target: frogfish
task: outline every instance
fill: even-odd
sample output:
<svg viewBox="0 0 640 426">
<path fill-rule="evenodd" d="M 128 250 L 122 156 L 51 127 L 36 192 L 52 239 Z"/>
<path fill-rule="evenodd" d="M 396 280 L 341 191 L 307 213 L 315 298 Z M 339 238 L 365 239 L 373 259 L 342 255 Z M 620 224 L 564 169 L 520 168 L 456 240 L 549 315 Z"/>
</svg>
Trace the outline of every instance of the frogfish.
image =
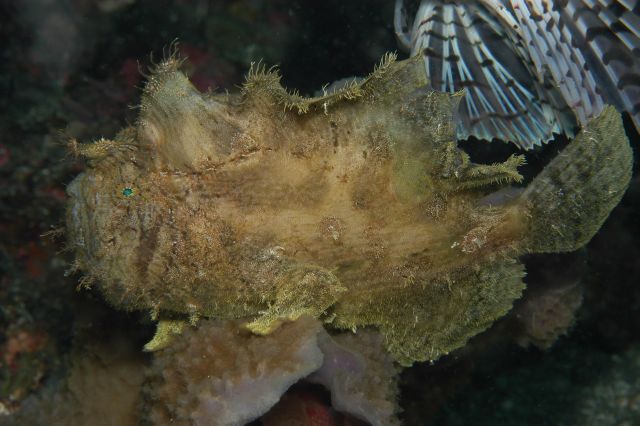
<svg viewBox="0 0 640 426">
<path fill-rule="evenodd" d="M 524 288 L 525 269 L 519 258 L 522 254 L 572 251 L 587 243 L 620 200 L 631 178 L 632 154 L 618 111 L 610 105 L 588 121 L 574 140 L 514 197 L 499 195 L 524 180 L 518 169 L 525 161 L 524 155 L 515 155 L 494 164 L 476 164 L 456 143 L 457 110 L 463 94 L 432 91 L 421 54 L 401 62 L 387 54 L 370 75 L 319 97 L 308 98 L 282 88 L 278 71 L 254 64 L 238 94 L 200 93 L 180 70 L 181 59 L 171 56 L 153 68 L 143 92 L 138 120 L 109 139 L 70 144 L 73 151 L 87 159 L 87 168 L 68 185 L 67 239 L 75 254 L 74 267 L 85 274 L 80 284 L 95 286 L 117 309 L 149 311 L 158 322 L 207 318 L 241 321 L 245 331 L 264 336 L 303 316 L 318 318 L 331 333 L 356 333 L 363 328 L 379 331 L 386 351 L 401 365 L 436 359 L 459 347 L 507 313 Z"/>
</svg>

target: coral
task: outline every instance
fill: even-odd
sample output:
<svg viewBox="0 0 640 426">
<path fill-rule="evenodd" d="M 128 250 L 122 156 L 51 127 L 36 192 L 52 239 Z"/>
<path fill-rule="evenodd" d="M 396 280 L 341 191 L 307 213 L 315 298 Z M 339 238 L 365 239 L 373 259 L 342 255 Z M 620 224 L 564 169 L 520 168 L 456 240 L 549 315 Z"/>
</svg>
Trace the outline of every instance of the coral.
<svg viewBox="0 0 640 426">
<path fill-rule="evenodd" d="M 272 407 L 289 386 L 322 366 L 323 357 L 316 338 L 322 326 L 310 317 L 303 317 L 299 321 L 282 325 L 278 331 L 267 336 L 257 336 L 242 330 L 238 321 L 202 321 L 198 328 L 187 331 L 169 347 L 155 353 L 149 388 L 149 419 L 153 424 L 208 425 L 214 418 L 217 425 L 243 425 L 259 417 Z"/>
<path fill-rule="evenodd" d="M 55 347 L 52 343 L 49 335 L 39 328 L 22 326 L 11 329 L 6 333 L 6 342 L 0 345 L 0 413 L 7 414 L 20 405 L 19 401 L 25 397 L 32 390 L 38 388 L 43 377 L 51 366 L 49 365 L 51 357 L 55 354 Z"/>
<path fill-rule="evenodd" d="M 381 336 L 373 330 L 362 330 L 358 334 L 344 333 L 330 336 L 316 319 L 306 316 L 294 322 L 287 322 L 267 336 L 258 336 L 244 329 L 241 322 L 234 320 L 224 321 L 204 320 L 196 327 L 187 330 L 164 349 L 156 351 L 148 383 L 148 404 L 151 408 L 148 420 L 154 424 L 209 424 L 210 419 L 215 419 L 221 425 L 240 425 L 256 419 L 271 409 L 292 384 L 302 381 L 321 384 L 330 391 L 333 408 L 367 421 L 373 425 L 389 425 L 397 423 L 397 376 L 399 369 L 384 348 Z"/>
<path fill-rule="evenodd" d="M 548 349 L 556 341 L 558 337 L 566 333 L 575 321 L 575 314 L 582 304 L 583 296 L 583 290 L 579 282 L 574 281 L 563 286 L 557 286 L 532 292 L 534 294 L 528 294 L 523 303 L 515 309 L 515 314 L 522 324 L 525 332 L 518 339 L 519 344 L 526 346 L 532 344 L 542 349 Z"/>
<path fill-rule="evenodd" d="M 588 241 L 621 198 L 631 175 L 632 154 L 618 112 L 607 107 L 520 195 L 497 205 L 487 205 L 485 197 L 508 184 L 522 181 L 518 168 L 525 158 L 516 155 L 499 164 L 475 164 L 455 143 L 453 114 L 461 95 L 430 92 L 419 56 L 400 63 L 387 54 L 369 77 L 317 98 L 306 98 L 282 88 L 277 71 L 254 65 L 240 94 L 201 94 L 179 70 L 181 60 L 173 55 L 153 68 L 143 94 L 137 125 L 123 129 L 114 139 L 73 145 L 75 152 L 88 158 L 88 169 L 68 186 L 67 240 L 76 253 L 76 267 L 86 272 L 86 285 L 93 281 L 108 301 L 118 308 L 150 311 L 159 319 L 178 317 L 251 320 L 245 327 L 257 334 L 272 334 L 281 324 L 307 315 L 323 320 L 328 328 L 341 329 L 378 328 L 386 349 L 403 365 L 434 359 L 461 346 L 508 311 L 523 289 L 524 267 L 516 260 L 520 254 L 574 250 Z"/>
<path fill-rule="evenodd" d="M 285 425 L 308 426 L 320 425 L 325 426 L 330 426 L 346 424 L 350 426 L 351 422 L 340 423 L 340 414 L 336 412 L 324 401 L 315 394 L 307 390 L 297 391 L 286 393 L 275 406 L 261 419 L 264 426 L 280 426 Z"/>
<path fill-rule="evenodd" d="M 441 411 L 429 424 L 442 424 L 458 426 L 472 424 L 481 426 L 515 424 L 584 425 L 590 426 L 637 425 L 640 418 L 640 348 L 637 343 L 621 353 L 614 355 L 600 351 L 592 346 L 583 346 L 574 342 L 570 344 L 557 344 L 544 357 L 534 356 L 538 362 L 526 362 L 506 369 L 504 363 L 507 358 L 500 356 L 489 369 L 474 375 L 476 383 L 460 390 L 456 398 L 450 398 Z M 518 357 L 526 359 L 528 354 L 524 351 L 518 351 Z M 490 380 L 479 380 L 479 376 L 492 376 Z M 415 424 L 425 424 L 424 420 Z"/>
<path fill-rule="evenodd" d="M 24 401 L 20 411 L 14 416 L 6 419 L 9 425 L 56 426 L 82 426 L 90 424 L 132 426 L 140 424 L 141 389 L 144 378 L 145 360 L 139 350 L 127 339 L 120 335 L 101 342 L 93 342 L 77 350 L 72 357 L 68 376 L 62 383 Z"/>
<path fill-rule="evenodd" d="M 324 356 L 323 366 L 307 378 L 308 381 L 321 384 L 330 390 L 332 407 L 366 421 L 373 426 L 393 425 L 398 423 L 396 416 L 398 410 L 397 401 L 398 397 L 397 376 L 400 370 L 385 350 L 380 334 L 371 330 L 362 330 L 357 333 L 344 333 L 333 336 L 325 334 L 320 337 L 319 343 Z"/>
<path fill-rule="evenodd" d="M 640 351 L 637 346 L 626 352 L 612 357 L 610 363 L 610 369 L 602 374 L 593 385 L 582 390 L 582 398 L 578 406 L 578 422 L 586 426 L 608 426 L 621 425 L 630 426 L 640 423 Z"/>
<path fill-rule="evenodd" d="M 250 333 L 238 320 L 217 321 L 204 319 L 197 327 L 184 325 L 182 334 L 173 338 L 165 348 L 155 350 L 151 368 L 132 340 L 123 335 L 107 338 L 93 338 L 87 343 L 80 342 L 71 359 L 68 377 L 35 397 L 27 399 L 17 414 L 6 419 L 9 425 L 78 425 L 91 424 L 130 425 L 143 423 L 156 425 L 175 424 L 193 425 L 210 424 L 213 418 L 217 425 L 241 425 L 259 418 L 273 407 L 290 386 L 300 381 L 320 383 L 330 391 L 334 408 L 375 425 L 397 424 L 397 367 L 383 348 L 381 336 L 373 330 L 363 330 L 356 335 L 347 333 L 330 336 L 316 319 L 306 316 L 295 322 L 287 322 L 266 337 Z"/>
</svg>

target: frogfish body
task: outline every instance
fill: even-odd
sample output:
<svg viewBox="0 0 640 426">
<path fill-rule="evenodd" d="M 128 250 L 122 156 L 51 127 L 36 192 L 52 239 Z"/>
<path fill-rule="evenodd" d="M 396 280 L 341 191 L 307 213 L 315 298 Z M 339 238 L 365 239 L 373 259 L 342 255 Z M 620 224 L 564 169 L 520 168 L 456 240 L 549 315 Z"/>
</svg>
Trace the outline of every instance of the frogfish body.
<svg viewBox="0 0 640 426">
<path fill-rule="evenodd" d="M 523 253 L 571 251 L 587 243 L 622 197 L 631 175 L 632 154 L 617 111 L 609 106 L 516 197 L 504 200 L 490 195 L 523 179 L 517 169 L 525 159 L 516 155 L 499 164 L 474 164 L 455 142 L 455 113 L 461 94 L 436 93 L 429 88 L 421 56 L 398 62 L 388 54 L 369 77 L 319 98 L 306 98 L 284 90 L 275 71 L 253 66 L 240 94 L 200 94 L 179 70 L 180 61 L 173 57 L 156 66 L 144 90 L 138 123 L 121 131 L 114 139 L 73 146 L 77 153 L 88 158 L 88 169 L 68 185 L 67 237 L 76 254 L 76 267 L 85 273 L 84 283 L 94 283 L 110 303 L 125 310 L 149 310 L 159 318 L 242 318 L 251 332 L 268 335 L 283 322 L 306 315 L 322 319 L 328 329 L 353 331 L 370 326 L 381 332 L 387 349 L 400 364 L 435 359 L 460 346 L 507 312 L 523 290 L 524 267 L 517 259 Z"/>
</svg>

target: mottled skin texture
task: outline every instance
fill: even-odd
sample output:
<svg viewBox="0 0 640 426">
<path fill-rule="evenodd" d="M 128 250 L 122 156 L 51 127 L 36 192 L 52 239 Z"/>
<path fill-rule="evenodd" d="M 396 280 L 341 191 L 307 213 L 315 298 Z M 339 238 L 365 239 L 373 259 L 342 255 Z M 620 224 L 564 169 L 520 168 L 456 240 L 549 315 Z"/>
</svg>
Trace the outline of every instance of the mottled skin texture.
<svg viewBox="0 0 640 426">
<path fill-rule="evenodd" d="M 620 199 L 631 174 L 631 153 L 618 116 L 611 108 L 594 121 L 592 130 L 579 138 L 518 197 L 502 205 L 488 206 L 480 201 L 484 196 L 522 178 L 516 169 L 525 159 L 516 156 L 496 165 L 474 165 L 455 144 L 453 111 L 461 96 L 429 92 L 420 58 L 396 62 L 388 55 L 368 78 L 325 97 L 308 99 L 284 91 L 276 73 L 254 66 L 240 95 L 201 95 L 178 70 L 179 61 L 172 57 L 155 68 L 145 88 L 138 123 L 111 139 L 73 148 L 90 160 L 89 169 L 69 185 L 68 235 L 77 255 L 76 266 L 87 274 L 84 284 L 95 282 L 111 304 L 127 309 L 148 309 L 160 317 L 178 314 L 219 318 L 249 318 L 248 329 L 266 335 L 283 322 L 306 314 L 324 319 L 328 327 L 346 329 L 373 325 L 381 330 L 387 348 L 401 364 L 434 359 L 458 347 L 508 311 L 523 289 L 524 270 L 516 256 L 528 252 L 572 250 L 587 242 Z M 597 184 L 584 177 L 605 170 Z M 564 172 L 579 164 L 574 174 Z M 599 152 L 588 144 L 603 146 Z M 589 206 L 582 202 L 588 192 Z"/>
</svg>

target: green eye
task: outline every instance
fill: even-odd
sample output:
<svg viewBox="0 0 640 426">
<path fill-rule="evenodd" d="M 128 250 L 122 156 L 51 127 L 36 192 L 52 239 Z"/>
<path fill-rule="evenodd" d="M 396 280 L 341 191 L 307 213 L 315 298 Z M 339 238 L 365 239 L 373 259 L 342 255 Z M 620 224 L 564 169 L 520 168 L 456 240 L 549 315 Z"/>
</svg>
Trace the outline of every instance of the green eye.
<svg viewBox="0 0 640 426">
<path fill-rule="evenodd" d="M 134 191 L 133 188 L 129 187 L 125 187 L 122 191 L 122 195 L 126 197 L 130 197 L 134 195 Z"/>
</svg>

